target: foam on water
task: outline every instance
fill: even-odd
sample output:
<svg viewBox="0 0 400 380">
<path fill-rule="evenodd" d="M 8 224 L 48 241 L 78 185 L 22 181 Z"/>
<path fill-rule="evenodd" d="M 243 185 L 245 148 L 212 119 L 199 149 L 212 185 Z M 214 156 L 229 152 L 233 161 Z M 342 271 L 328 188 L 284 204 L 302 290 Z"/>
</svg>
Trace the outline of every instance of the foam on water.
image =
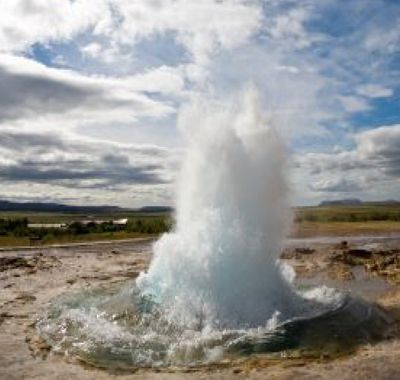
<svg viewBox="0 0 400 380">
<path fill-rule="evenodd" d="M 52 347 L 53 351 L 78 358 L 83 361 L 97 366 L 124 369 L 143 367 L 194 366 L 215 363 L 225 358 L 232 361 L 254 353 L 263 353 L 273 355 L 280 352 L 289 357 L 292 350 L 301 350 L 307 355 L 335 355 L 351 350 L 359 344 L 373 342 L 384 337 L 390 322 L 385 313 L 378 308 L 359 299 L 326 289 L 307 294 L 308 311 L 283 321 L 279 312 L 275 312 L 264 325 L 255 327 L 218 328 L 202 325 L 201 318 L 197 320 L 198 324 L 189 326 L 174 323 L 161 307 L 147 298 L 142 296 L 134 283 L 128 283 L 121 289 L 94 289 L 66 295 L 55 301 L 47 314 L 39 320 L 37 326 L 41 335 Z M 314 297 L 325 302 L 315 301 Z"/>
</svg>

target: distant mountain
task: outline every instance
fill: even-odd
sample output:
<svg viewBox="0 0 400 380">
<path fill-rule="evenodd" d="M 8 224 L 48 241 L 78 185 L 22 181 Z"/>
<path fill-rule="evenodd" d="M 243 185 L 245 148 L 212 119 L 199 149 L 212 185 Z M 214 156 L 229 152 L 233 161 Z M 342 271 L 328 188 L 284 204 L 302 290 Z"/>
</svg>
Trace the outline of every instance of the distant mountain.
<svg viewBox="0 0 400 380">
<path fill-rule="evenodd" d="M 333 206 L 338 205 L 336 206 L 345 205 L 351 206 L 364 205 L 399 205 L 400 201 L 396 200 L 392 200 L 372 201 L 364 201 L 354 198 L 356 199 L 351 199 L 331 200 L 327 200 L 323 201 L 318 205 L 321 206 Z"/>
<path fill-rule="evenodd" d="M 109 213 L 116 212 L 129 211 L 128 209 L 124 209 L 116 206 L 77 206 L 54 203 L 27 202 L 25 203 L 13 202 L 2 200 L 0 200 L 0 211 L 10 211 L 33 212 L 54 212 L 77 213 Z"/>
<path fill-rule="evenodd" d="M 326 206 L 345 205 L 361 205 L 364 203 L 359 199 L 342 199 L 340 200 L 325 200 L 320 203 L 319 206 Z"/>
<path fill-rule="evenodd" d="M 173 211 L 173 208 L 168 206 L 145 206 L 138 209 L 137 210 L 138 212 L 149 213 L 168 213 Z"/>
<path fill-rule="evenodd" d="M 69 205 L 54 203 L 26 202 L 27 203 L 17 202 L 13 202 L 4 200 L 0 200 L 0 211 L 40 212 L 52 212 L 75 213 L 95 214 L 106 213 L 131 212 L 148 213 L 168 213 L 174 210 L 168 206 L 145 206 L 138 209 L 133 209 L 123 208 L 116 206 L 83 206 Z"/>
</svg>

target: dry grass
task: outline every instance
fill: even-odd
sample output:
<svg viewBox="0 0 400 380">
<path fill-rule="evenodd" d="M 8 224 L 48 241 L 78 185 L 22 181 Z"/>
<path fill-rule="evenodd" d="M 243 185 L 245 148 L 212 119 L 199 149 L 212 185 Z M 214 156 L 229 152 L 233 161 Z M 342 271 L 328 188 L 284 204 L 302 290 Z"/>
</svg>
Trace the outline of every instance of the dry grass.
<svg viewBox="0 0 400 380">
<path fill-rule="evenodd" d="M 343 205 L 329 206 L 323 206 L 301 207 L 295 209 L 295 217 L 297 222 L 357 222 L 380 221 L 400 221 L 400 204 L 396 203 L 391 204 L 365 204 L 354 206 Z"/>
<path fill-rule="evenodd" d="M 43 245 L 60 244 L 64 244 L 86 242 L 90 242 L 112 240 L 118 240 L 153 236 L 150 234 L 143 234 L 135 232 L 117 231 L 118 232 L 104 233 L 92 233 L 81 235 L 70 235 L 54 236 L 50 239 L 46 239 L 38 243 L 31 244 L 28 237 L 0 236 L 0 247 L 9 247 L 28 246 L 32 245 L 37 246 Z"/>
<path fill-rule="evenodd" d="M 369 235 L 385 235 L 395 233 L 400 233 L 400 222 L 392 221 L 378 221 L 356 222 L 305 222 L 294 223 L 291 235 L 293 237 L 333 236 Z"/>
</svg>

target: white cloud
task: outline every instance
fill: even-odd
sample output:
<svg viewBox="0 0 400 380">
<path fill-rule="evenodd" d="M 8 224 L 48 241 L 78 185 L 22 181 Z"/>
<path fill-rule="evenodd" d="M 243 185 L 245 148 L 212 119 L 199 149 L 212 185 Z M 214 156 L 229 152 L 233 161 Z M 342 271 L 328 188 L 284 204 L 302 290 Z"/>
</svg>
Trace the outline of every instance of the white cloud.
<svg viewBox="0 0 400 380">
<path fill-rule="evenodd" d="M 143 91 L 175 95 L 181 95 L 184 91 L 184 67 L 175 67 L 161 66 L 154 69 L 145 71 L 130 78 L 124 78 L 130 86 L 132 90 Z"/>
<path fill-rule="evenodd" d="M 354 96 L 338 96 L 338 98 L 346 111 L 352 113 L 358 112 L 365 111 L 369 110 L 371 108 L 367 101 L 364 99 L 360 97 Z"/>
<path fill-rule="evenodd" d="M 0 59 L 0 80 L 3 88 L 7 87 L 8 91 L 0 95 L 0 132 L 15 131 L 26 134 L 36 129 L 41 145 L 25 149 L 21 155 L 9 149 L 13 139 L 3 136 L 0 146 L 2 169 L 2 196 L 16 196 L 27 199 L 31 191 L 40 197 L 74 201 L 86 200 L 93 203 L 117 203 L 127 205 L 149 203 L 165 203 L 171 201 L 170 185 L 177 163 L 167 169 L 169 158 L 159 155 L 161 147 L 141 156 L 137 154 L 139 147 L 128 148 L 100 141 L 101 136 L 91 141 L 79 134 L 83 124 L 109 123 L 112 129 L 119 123 L 133 123 L 142 119 L 166 117 L 176 112 L 170 101 L 154 95 L 177 97 L 184 95 L 184 78 L 187 68 L 162 66 L 136 74 L 121 77 L 90 75 L 71 70 L 50 68 L 33 60 L 10 54 L 1 54 Z M 73 9 L 63 11 L 63 16 L 53 9 L 49 9 L 51 2 L 22 2 L 20 9 L 9 9 L 16 19 L 24 18 L 25 24 L 15 23 L 13 30 L 9 32 L 5 18 L 0 23 L 0 38 L 3 42 L 3 51 L 14 51 L 23 50 L 33 43 L 40 42 L 62 41 L 86 30 L 89 25 L 95 26 L 98 34 L 101 24 L 112 18 L 103 2 L 96 5 L 105 12 L 95 12 L 89 17 L 84 11 L 85 1 L 77 1 Z M 126 23 L 120 31 L 107 36 L 109 40 L 104 47 L 98 42 L 90 42 L 82 47 L 82 53 L 92 59 L 103 59 L 110 62 L 121 57 L 119 46 L 128 43 L 133 46 L 137 40 L 134 35 L 129 36 L 129 41 L 122 37 L 132 15 L 128 12 L 124 16 Z M 45 136 L 72 129 L 77 134 L 73 143 L 65 138 L 62 145 L 54 139 L 49 142 L 51 146 L 45 146 Z M 195 31 L 186 33 L 184 24 L 180 26 L 180 37 L 189 43 L 202 28 L 200 24 L 206 21 L 205 15 Z M 225 41 L 222 30 L 215 33 L 216 40 L 210 40 L 211 44 L 229 46 L 229 42 Z M 140 38 L 164 32 L 154 24 Z M 221 24 L 209 25 L 209 38 L 214 39 L 213 28 L 218 29 Z M 66 57 L 59 55 L 52 60 L 64 66 Z M 119 161 L 107 159 L 115 156 L 115 150 L 124 156 Z M 19 135 L 18 152 L 25 137 Z M 65 17 L 61 22 L 51 24 L 58 17 Z M 166 30 L 174 27 L 169 19 L 164 21 L 170 23 Z M 67 4 L 60 4 L 61 10 Z M 164 12 L 166 17 L 172 14 Z M 133 149 L 134 155 L 128 152 Z M 124 194 L 119 193 L 124 188 Z"/>
<path fill-rule="evenodd" d="M 31 196 L 39 197 L 46 194 L 52 199 L 64 200 L 81 203 L 83 199 L 89 199 L 91 203 L 100 204 L 106 202 L 132 207 L 162 199 L 166 201 L 171 195 L 171 188 L 176 172 L 177 151 L 156 146 L 119 144 L 104 142 L 66 133 L 22 132 L 15 129 L 1 129 L 0 134 L 0 177 L 2 184 L 1 196 L 9 198 L 29 199 L 29 192 L 35 189 Z"/>
<path fill-rule="evenodd" d="M 16 120 L 35 121 L 39 118 L 49 119 L 53 122 L 64 124 L 69 123 L 73 127 L 78 123 L 98 121 L 105 122 L 133 122 L 140 118 L 147 117 L 159 118 L 174 113 L 175 109 L 168 104 L 152 99 L 143 93 L 150 90 L 148 82 L 158 80 L 160 93 L 178 93 L 181 88 L 181 82 L 178 75 L 163 69 L 156 70 L 153 78 L 151 70 L 144 75 L 120 78 L 93 76 L 86 76 L 73 71 L 50 68 L 29 59 L 8 55 L 0 55 L 0 80 L 3 88 L 8 88 L 0 97 L 0 122 Z"/>
<path fill-rule="evenodd" d="M 89 56 L 90 57 L 96 58 L 100 56 L 102 50 L 102 46 L 99 43 L 93 42 L 82 47 L 81 50 L 84 54 Z"/>
<path fill-rule="evenodd" d="M 0 52 L 16 52 L 25 50 L 35 43 L 45 43 L 55 41 L 66 41 L 81 33 L 88 33 L 97 39 L 104 39 L 107 45 L 102 47 L 97 40 L 87 43 L 80 49 L 84 54 L 93 58 L 100 58 L 110 63 L 114 62 L 123 55 L 122 50 L 127 46 L 132 47 L 141 40 L 170 32 L 174 35 L 177 42 L 183 45 L 190 54 L 198 72 L 209 64 L 210 56 L 219 49 L 230 49 L 246 41 L 260 27 L 262 12 L 258 3 L 241 0 L 224 1 L 214 0 L 193 1 L 179 0 L 98 0 L 95 4 L 89 0 L 59 0 L 56 6 L 52 0 L 17 0 L 3 3 L 0 15 Z M 193 73 L 193 68 L 187 71 Z"/>
<path fill-rule="evenodd" d="M 374 167 L 379 167 L 382 171 L 389 175 L 398 176 L 400 175 L 400 124 L 397 125 L 385 126 L 367 131 L 361 133 L 355 137 L 357 144 L 357 150 L 360 161 L 366 160 L 374 163 Z"/>
<path fill-rule="evenodd" d="M 176 33 L 176 39 L 185 46 L 193 56 L 195 61 L 200 62 L 208 61 L 209 55 L 219 47 L 228 49 L 246 41 L 249 36 L 256 31 L 260 24 L 261 18 L 261 8 L 255 3 L 237 0 L 230 1 L 204 0 L 200 2 L 196 1 L 175 0 L 141 1 L 119 0 L 112 2 L 118 19 L 118 25 L 115 29 L 115 19 L 108 21 L 113 22 L 112 26 L 106 23 L 96 28 L 96 33 L 110 35 L 123 44 L 131 44 L 141 38 L 169 31 Z"/>
<path fill-rule="evenodd" d="M 357 93 L 364 96 L 371 98 L 380 98 L 391 97 L 394 93 L 392 89 L 383 86 L 378 84 L 365 84 L 367 85 L 362 85 L 357 88 Z"/>
<path fill-rule="evenodd" d="M 314 191 L 319 192 L 332 192 L 339 193 L 356 192 L 361 190 L 362 188 L 360 181 L 350 180 L 343 178 L 331 178 L 327 179 L 323 179 L 310 184 L 310 188 Z"/>
<path fill-rule="evenodd" d="M 335 151 L 323 153 L 308 153 L 296 157 L 297 173 L 304 178 L 298 180 L 306 183 L 311 191 L 322 193 L 326 192 L 339 194 L 348 193 L 365 198 L 380 199 L 384 197 L 391 198 L 399 198 L 397 193 L 400 188 L 400 125 L 392 125 L 377 128 L 372 130 L 361 132 L 354 136 L 355 146 L 352 150 Z"/>
<path fill-rule="evenodd" d="M 398 20 L 394 25 L 390 22 L 384 22 L 368 30 L 367 34 L 363 42 L 363 46 L 369 51 L 381 52 L 390 54 L 399 51 L 400 39 L 400 28 Z"/>
<path fill-rule="evenodd" d="M 99 0 L 94 7 L 93 2 L 85 0 L 78 0 L 74 1 L 64 0 L 57 0 L 57 2 L 50 0 L 17 0 L 2 2 L 0 16 L 0 51 L 4 52 L 17 51 L 21 51 L 27 48 L 32 44 L 38 42 L 45 43 L 49 41 L 58 41 L 68 39 L 94 25 L 98 20 L 109 12 L 109 8 L 106 1 Z"/>
<path fill-rule="evenodd" d="M 291 43 L 295 48 L 304 48 L 310 46 L 313 41 L 316 37 L 307 32 L 304 26 L 304 22 L 308 20 L 310 16 L 309 9 L 299 6 L 277 15 L 278 16 L 272 18 L 265 29 L 274 39 L 287 41 L 287 43 Z"/>
<path fill-rule="evenodd" d="M 276 68 L 276 70 L 280 71 L 284 71 L 292 74 L 296 74 L 300 73 L 300 70 L 298 68 L 294 66 L 278 65 Z"/>
<path fill-rule="evenodd" d="M 339 4 L 333 0 L 308 0 L 300 2 L 289 0 L 204 0 L 200 1 L 176 0 L 58 0 L 55 5 L 54 0 L 14 0 L 0 5 L 0 79 L 3 90 L 0 95 L 0 131 L 5 128 L 17 128 L 21 131 L 41 131 L 72 130 L 78 134 L 91 127 L 90 134 L 102 140 L 102 130 L 107 129 L 107 136 L 117 135 L 120 125 L 131 128 L 132 141 L 143 141 L 144 137 L 159 133 L 161 141 L 172 129 L 173 119 L 180 103 L 201 91 L 224 94 L 231 93 L 249 81 L 255 83 L 261 90 L 270 119 L 284 135 L 309 147 L 316 140 L 325 151 L 329 142 L 339 146 L 347 137 L 353 114 L 371 110 L 378 105 L 372 99 L 392 97 L 400 85 L 396 70 L 392 68 L 394 53 L 398 51 L 399 31 L 394 2 L 356 0 Z M 390 130 L 356 135 L 354 150 L 339 149 L 334 152 L 306 154 L 302 162 L 312 174 L 311 186 L 323 193 L 328 189 L 351 188 L 350 183 L 367 183 L 372 177 L 387 180 L 395 177 L 395 159 L 386 152 L 397 149 L 384 139 L 398 140 L 392 126 Z M 22 56 L 36 57 L 71 70 L 51 68 Z M 158 45 L 164 39 L 172 46 L 170 51 Z M 355 29 L 350 27 L 356 18 L 360 21 Z M 54 157 L 42 155 L 40 159 L 52 161 Z M 164 59 L 167 54 L 175 54 L 174 59 Z M 365 181 L 357 181 L 356 175 L 362 175 Z M 62 162 L 65 157 L 59 154 L 56 158 Z M 52 194 L 60 194 L 65 190 L 59 189 Z M 371 17 L 363 21 L 367 12 Z M 343 178 L 342 171 L 350 178 Z"/>
</svg>

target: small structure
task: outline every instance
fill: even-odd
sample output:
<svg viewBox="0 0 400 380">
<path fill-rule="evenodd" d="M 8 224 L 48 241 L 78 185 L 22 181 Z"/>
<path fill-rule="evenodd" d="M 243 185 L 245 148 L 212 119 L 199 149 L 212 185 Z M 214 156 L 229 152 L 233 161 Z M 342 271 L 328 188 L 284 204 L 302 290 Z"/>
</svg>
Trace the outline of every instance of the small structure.
<svg viewBox="0 0 400 380">
<path fill-rule="evenodd" d="M 122 218 L 124 219 L 114 220 L 113 223 L 115 225 L 126 225 L 128 221 L 128 219 L 126 218 Z"/>
<path fill-rule="evenodd" d="M 38 223 L 34 223 L 32 224 L 28 224 L 28 228 L 38 229 L 43 228 L 59 229 L 63 229 L 67 227 L 67 224 L 65 223 L 44 224 L 42 224 Z"/>
<path fill-rule="evenodd" d="M 83 225 L 94 224 L 98 225 L 107 224 L 111 224 L 121 226 L 125 226 L 128 222 L 128 218 L 122 218 L 124 219 L 110 220 L 85 220 L 77 221 L 74 223 L 79 223 Z M 66 229 L 72 223 L 29 223 L 27 228 L 38 229 Z"/>
<path fill-rule="evenodd" d="M 123 218 L 125 219 L 111 220 L 86 220 L 80 221 L 78 222 L 84 225 L 90 224 L 94 224 L 98 225 L 110 223 L 111 224 L 123 226 L 127 224 L 128 220 L 127 218 Z"/>
</svg>

